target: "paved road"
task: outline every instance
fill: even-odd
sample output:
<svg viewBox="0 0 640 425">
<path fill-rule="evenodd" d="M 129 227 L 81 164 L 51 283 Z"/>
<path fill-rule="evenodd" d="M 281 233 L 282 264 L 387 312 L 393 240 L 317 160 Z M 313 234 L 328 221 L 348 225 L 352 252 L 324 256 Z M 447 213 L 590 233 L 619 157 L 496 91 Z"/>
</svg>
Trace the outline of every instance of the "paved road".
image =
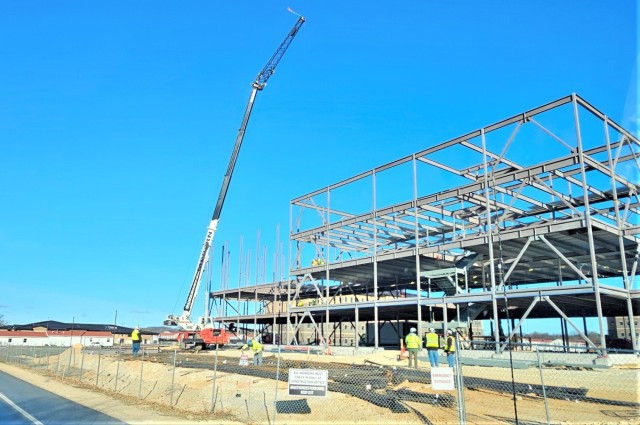
<svg viewBox="0 0 640 425">
<path fill-rule="evenodd" d="M 0 424 L 7 425 L 51 425 L 120 424 L 124 423 L 102 413 L 79 404 L 73 402 L 0 371 Z"/>
</svg>

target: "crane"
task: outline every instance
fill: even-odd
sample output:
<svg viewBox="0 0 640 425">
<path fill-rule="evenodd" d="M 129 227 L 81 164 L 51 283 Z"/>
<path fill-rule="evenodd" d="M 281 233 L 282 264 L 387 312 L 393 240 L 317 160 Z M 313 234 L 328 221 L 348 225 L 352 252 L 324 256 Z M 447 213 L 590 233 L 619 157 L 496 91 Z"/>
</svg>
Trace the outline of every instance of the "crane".
<svg viewBox="0 0 640 425">
<path fill-rule="evenodd" d="M 192 323 L 190 319 L 193 306 L 199 287 L 205 265 L 208 261 L 211 248 L 231 179 L 242 143 L 244 138 L 246 129 L 254 104 L 257 93 L 265 88 L 268 80 L 273 74 L 278 64 L 284 55 L 294 38 L 305 21 L 303 16 L 299 15 L 298 19 L 283 41 L 251 84 L 252 90 L 242 121 L 222 184 L 212 217 L 207 229 L 205 237 L 192 280 L 190 290 L 185 303 L 182 316 L 168 315 L 163 325 L 170 326 L 176 326 L 189 332 L 212 327 L 210 317 L 200 317 L 197 323 Z"/>
</svg>

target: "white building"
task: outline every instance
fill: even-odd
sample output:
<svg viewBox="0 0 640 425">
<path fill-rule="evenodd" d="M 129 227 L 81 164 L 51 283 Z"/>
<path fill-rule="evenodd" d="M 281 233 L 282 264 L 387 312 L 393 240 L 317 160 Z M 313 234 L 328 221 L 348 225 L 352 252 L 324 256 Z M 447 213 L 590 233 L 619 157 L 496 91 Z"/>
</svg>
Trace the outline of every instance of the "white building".
<svg viewBox="0 0 640 425">
<path fill-rule="evenodd" d="M 96 346 L 103 346 L 108 347 L 113 346 L 113 336 L 110 332 L 98 331 L 85 331 L 81 330 L 65 331 L 12 331 L 0 330 L 0 345 L 23 346 L 52 346 L 67 347 L 79 344 L 85 347 Z"/>
<path fill-rule="evenodd" d="M 19 331 L 12 331 L 0 330 L 0 346 L 44 346 L 49 344 L 49 339 L 45 332 Z"/>
<path fill-rule="evenodd" d="M 54 346 L 68 347 L 79 344 L 85 347 L 96 346 L 110 347 L 114 345 L 114 338 L 112 332 L 98 331 L 72 330 L 74 331 L 47 331 L 46 333 L 49 339 L 49 345 Z"/>
</svg>

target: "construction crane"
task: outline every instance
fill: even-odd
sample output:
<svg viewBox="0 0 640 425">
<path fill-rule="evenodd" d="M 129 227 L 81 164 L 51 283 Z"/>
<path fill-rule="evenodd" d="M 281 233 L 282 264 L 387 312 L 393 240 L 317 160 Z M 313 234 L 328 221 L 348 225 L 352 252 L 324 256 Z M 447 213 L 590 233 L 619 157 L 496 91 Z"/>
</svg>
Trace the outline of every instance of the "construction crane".
<svg viewBox="0 0 640 425">
<path fill-rule="evenodd" d="M 187 331 L 195 331 L 213 327 L 210 317 L 200 317 L 196 323 L 192 323 L 190 319 L 193 306 L 199 287 L 205 265 L 208 261 L 210 250 L 218 224 L 231 179 L 253 107 L 257 93 L 265 88 L 268 80 L 273 75 L 278 64 L 284 55 L 294 38 L 305 21 L 303 16 L 299 15 L 298 20 L 283 41 L 252 83 L 252 90 L 235 143 L 226 173 L 224 177 L 220 191 L 211 220 L 208 226 L 205 238 L 193 277 L 189 293 L 181 316 L 169 315 L 163 324 L 167 326 L 176 326 Z"/>
</svg>

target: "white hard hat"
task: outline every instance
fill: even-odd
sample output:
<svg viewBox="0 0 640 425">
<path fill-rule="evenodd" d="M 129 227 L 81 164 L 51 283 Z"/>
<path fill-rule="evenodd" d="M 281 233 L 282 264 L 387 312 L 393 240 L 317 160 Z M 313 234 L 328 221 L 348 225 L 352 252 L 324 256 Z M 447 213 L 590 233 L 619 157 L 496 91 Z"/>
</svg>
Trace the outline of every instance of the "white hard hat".
<svg viewBox="0 0 640 425">
<path fill-rule="evenodd" d="M 141 328 L 138 326 L 136 326 L 135 329 L 138 330 Z"/>
<path fill-rule="evenodd" d="M 435 332 L 435 330 L 432 326 L 431 328 L 429 328 L 430 333 L 431 332 Z"/>
<path fill-rule="evenodd" d="M 447 334 L 453 334 L 453 331 L 449 329 L 448 331 L 447 329 Z"/>
<path fill-rule="evenodd" d="M 411 326 L 410 331 L 411 333 L 415 333 L 417 331 L 416 328 L 412 327 Z"/>
</svg>

